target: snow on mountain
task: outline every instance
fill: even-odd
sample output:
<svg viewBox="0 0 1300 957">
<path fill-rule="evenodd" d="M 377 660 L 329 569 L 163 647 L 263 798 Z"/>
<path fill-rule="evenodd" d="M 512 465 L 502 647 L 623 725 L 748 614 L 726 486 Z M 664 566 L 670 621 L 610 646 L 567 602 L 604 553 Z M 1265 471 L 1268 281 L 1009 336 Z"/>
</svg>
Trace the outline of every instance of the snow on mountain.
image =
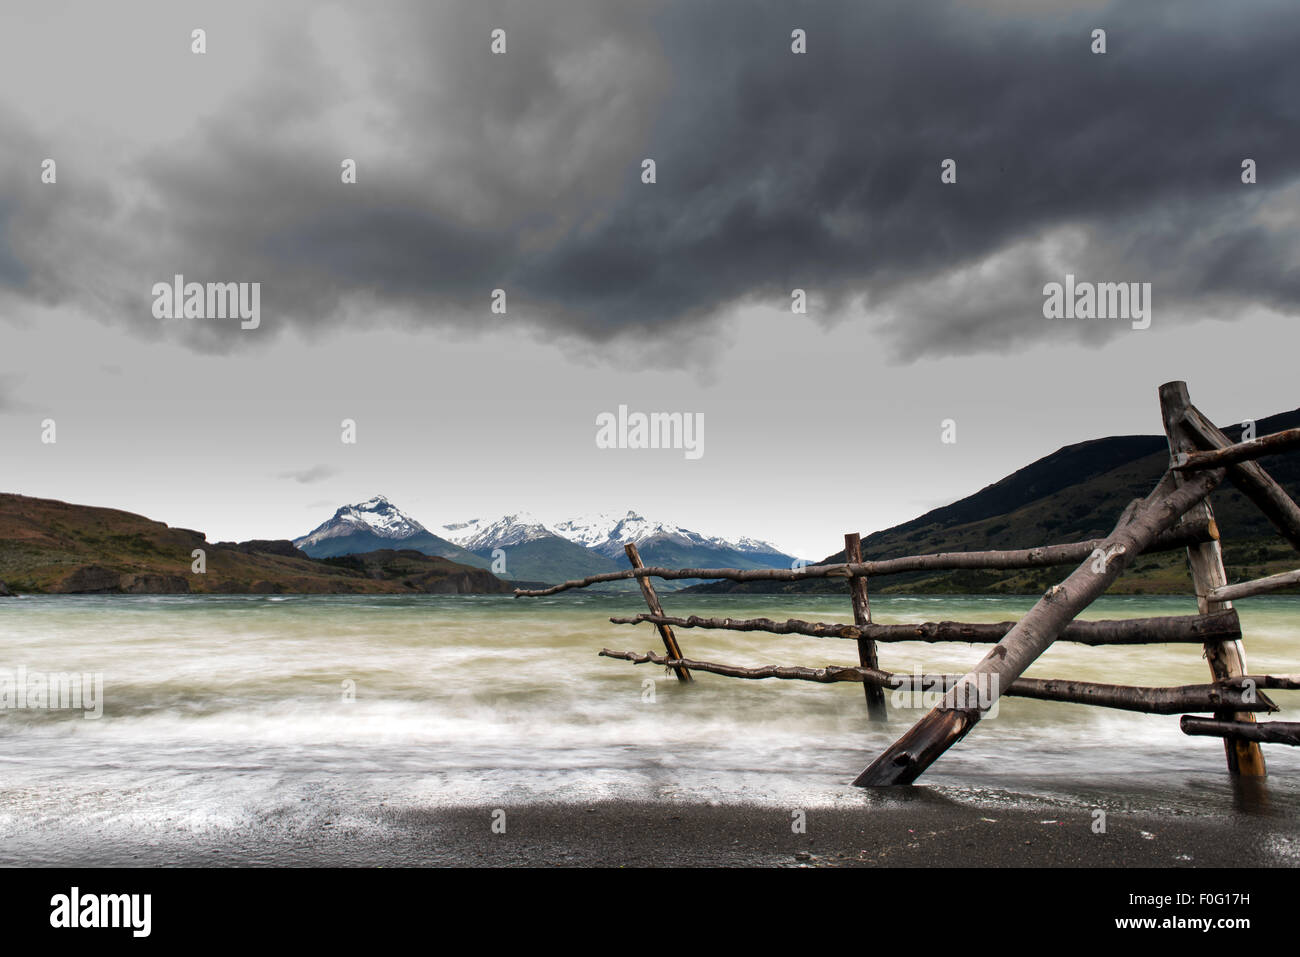
<svg viewBox="0 0 1300 957">
<path fill-rule="evenodd" d="M 427 531 L 421 524 L 403 513 L 380 494 L 364 502 L 339 508 L 333 517 L 303 537 L 294 541 L 295 546 L 301 548 L 327 539 L 354 534 L 359 531 L 368 531 L 382 538 L 400 540 Z"/>
<path fill-rule="evenodd" d="M 588 517 L 570 519 L 550 526 L 556 533 L 574 542 L 612 556 L 621 556 L 626 542 L 633 542 L 639 545 L 651 539 L 666 539 L 684 544 L 734 550 L 746 553 L 781 553 L 780 549 L 768 543 L 745 537 L 735 540 L 706 536 L 674 524 L 648 519 L 630 510 L 624 514 L 604 513 Z"/>
<path fill-rule="evenodd" d="M 443 537 L 466 549 L 473 551 L 517 545 L 542 538 L 555 537 L 554 533 L 529 513 L 521 512 L 493 520 L 477 519 L 442 526 Z"/>
</svg>

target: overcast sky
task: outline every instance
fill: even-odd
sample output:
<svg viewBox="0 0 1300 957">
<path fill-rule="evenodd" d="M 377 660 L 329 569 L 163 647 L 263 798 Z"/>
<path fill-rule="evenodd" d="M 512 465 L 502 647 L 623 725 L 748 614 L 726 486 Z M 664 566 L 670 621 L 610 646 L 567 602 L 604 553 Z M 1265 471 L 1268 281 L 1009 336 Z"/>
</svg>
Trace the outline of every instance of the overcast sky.
<svg viewBox="0 0 1300 957">
<path fill-rule="evenodd" d="M 343 505 L 381 492 L 426 526 L 526 509 L 548 518 L 630 508 L 712 534 L 755 535 L 810 559 L 838 550 L 845 530 L 874 531 L 968 494 L 1060 446 L 1111 433 L 1159 432 L 1156 386 L 1182 377 L 1205 412 L 1224 423 L 1294 408 L 1300 268 L 1300 8 L 1280 2 L 946 3 L 536 0 L 421 3 L 12 3 L 0 13 L 0 489 L 125 509 L 226 539 L 300 536 Z M 152 287 L 180 273 L 193 282 L 261 282 L 261 327 L 245 331 L 233 320 L 154 318 Z M 705 414 L 705 454 L 596 448 L 596 415 L 619 408 Z M 1043 284 L 1079 280 L 1152 283 L 1152 326 L 1136 331 L 1126 320 L 1045 320 Z M 808 290 L 808 314 L 791 314 L 793 288 Z M 342 419 L 357 421 L 357 444 L 340 442 Z M 1242 159 L 1256 160 L 1258 183 L 1241 183 Z M 940 442 L 943 419 L 957 421 L 957 443 Z M 356 160 L 357 183 L 340 182 L 342 160 Z M 793 29 L 806 30 L 807 54 L 791 52 Z M 193 29 L 206 30 L 207 53 L 191 53 Z M 957 160 L 957 183 L 940 182 L 946 158 Z M 45 158 L 57 161 L 57 183 L 40 181 Z M 45 418 L 57 422 L 57 443 L 40 442 Z M 490 311 L 495 288 L 507 293 L 507 314 Z M 1091 52 L 1095 28 L 1106 29 L 1106 54 Z M 655 159 L 657 182 L 642 183 L 643 159 Z M 496 28 L 506 30 L 506 53 L 489 50 Z"/>
</svg>

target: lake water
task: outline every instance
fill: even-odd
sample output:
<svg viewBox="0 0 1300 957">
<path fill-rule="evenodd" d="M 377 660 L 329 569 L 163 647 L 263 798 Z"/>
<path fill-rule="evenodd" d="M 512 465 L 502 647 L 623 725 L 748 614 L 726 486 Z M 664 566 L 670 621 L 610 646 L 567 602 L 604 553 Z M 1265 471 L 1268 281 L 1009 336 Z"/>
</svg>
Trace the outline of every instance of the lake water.
<svg viewBox="0 0 1300 957">
<path fill-rule="evenodd" d="M 864 801 L 851 779 L 923 712 L 894 711 L 887 729 L 867 724 L 861 685 L 739 680 L 700 673 L 693 685 L 681 686 L 660 667 L 599 658 L 598 649 L 663 650 L 651 626 L 612 625 L 607 617 L 642 612 L 639 597 L 577 593 L 538 599 L 456 596 L 35 597 L 0 601 L 1 668 L 103 674 L 103 716 L 87 721 L 78 710 L 0 711 L 0 835 L 51 821 L 111 830 L 114 825 L 218 828 L 303 808 L 327 795 L 335 808 L 414 807 L 619 798 L 822 806 Z M 1143 787 L 1154 805 L 1192 810 L 1231 799 L 1220 741 L 1183 736 L 1176 716 L 1147 716 L 1073 705 L 1003 698 L 1000 709 L 936 764 L 920 782 L 973 800 L 1015 793 L 1079 803 L 1100 802 L 1117 787 Z M 1156 685 L 1206 682 L 1209 674 L 1198 645 L 1091 648 L 1061 643 L 1050 650 L 1029 674 Z M 730 663 L 857 664 L 852 641 L 679 629 L 686 656 Z M 1251 672 L 1297 672 L 1300 598 L 1263 596 L 1240 603 Z M 847 597 L 666 596 L 668 614 L 851 621 Z M 1034 603 L 1027 597 L 878 597 L 872 607 L 878 622 L 958 620 L 993 622 L 1019 617 Z M 961 671 L 984 655 L 986 646 L 905 644 L 881 646 L 881 667 L 891 670 Z M 1084 617 L 1102 618 L 1195 613 L 1191 597 L 1104 597 Z M 1265 745 L 1273 800 L 1298 807 L 1298 749 Z M 1269 692 L 1293 721 L 1300 693 Z"/>
</svg>

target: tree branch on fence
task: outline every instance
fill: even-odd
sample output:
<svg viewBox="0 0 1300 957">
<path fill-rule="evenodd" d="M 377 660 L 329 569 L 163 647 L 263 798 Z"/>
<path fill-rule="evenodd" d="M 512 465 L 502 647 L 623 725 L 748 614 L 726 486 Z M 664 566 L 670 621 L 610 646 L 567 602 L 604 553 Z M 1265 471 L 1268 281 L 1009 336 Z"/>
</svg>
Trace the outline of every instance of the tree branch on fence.
<svg viewBox="0 0 1300 957">
<path fill-rule="evenodd" d="M 974 686 L 996 674 L 998 687 L 1008 688 L 1062 633 L 1069 622 L 1112 584 L 1133 557 L 1148 548 L 1160 532 L 1173 526 L 1190 509 L 1204 498 L 1224 479 L 1223 469 L 1196 473 L 1177 488 L 1173 473 L 1168 471 L 1148 497 L 1126 510 L 1113 532 L 1097 550 L 1060 584 L 1052 588 L 965 677 Z M 960 741 L 981 718 L 981 710 L 955 707 L 963 692 L 959 687 L 875 760 L 853 783 L 862 786 L 910 784 L 948 748 Z"/>
<path fill-rule="evenodd" d="M 865 626 L 795 620 L 777 621 L 767 618 L 747 619 L 657 616 L 641 613 L 631 617 L 609 617 L 612 624 L 634 624 L 645 622 L 688 628 L 697 628 L 848 639 L 866 638 L 883 643 L 913 641 L 928 642 L 997 643 L 1015 626 L 1015 621 L 992 623 L 931 622 L 910 624 L 872 624 Z M 1240 621 L 1234 608 L 1205 615 L 1165 616 L 1148 618 L 1071 622 L 1058 640 L 1093 646 L 1169 643 L 1197 643 L 1236 640 L 1241 637 Z"/>
<path fill-rule="evenodd" d="M 1207 451 L 1177 452 L 1172 467 L 1176 470 L 1187 472 L 1219 467 L 1257 459 L 1264 456 L 1300 447 L 1300 429 L 1291 429 Z"/>
<path fill-rule="evenodd" d="M 981 695 L 995 698 L 1001 695 L 1089 705 L 1150 714 L 1180 714 L 1190 711 L 1226 708 L 1255 711 L 1278 711 L 1278 707 L 1258 690 L 1266 676 L 1257 676 L 1259 683 L 1255 688 L 1213 684 L 1166 687 L 1126 686 L 1059 679 L 1019 678 L 1007 688 L 987 688 Z M 823 683 L 864 682 L 895 690 L 921 685 L 914 690 L 952 692 L 968 677 L 960 674 L 923 674 L 890 673 L 858 666 L 827 666 L 819 668 L 773 665 L 749 667 L 688 659 L 673 659 L 651 651 L 643 653 L 602 649 L 599 656 L 641 663 L 651 663 L 738 678 L 758 680 L 773 678 Z"/>
<path fill-rule="evenodd" d="M 598 574 L 561 583 L 541 589 L 515 589 L 514 597 L 542 597 L 591 585 L 644 577 L 654 577 L 666 580 L 692 579 L 749 581 L 796 581 L 813 578 L 887 575 L 918 571 L 939 571 L 1036 568 L 1075 564 L 1090 556 L 1105 540 L 1096 539 L 1083 542 L 1043 546 L 1028 549 L 939 553 L 863 562 L 805 566 L 799 569 L 754 569 L 645 567 Z M 1142 553 L 1147 554 L 1183 549 L 1190 545 L 1218 539 L 1217 528 L 1206 522 L 1194 522 L 1157 537 Z"/>
<path fill-rule="evenodd" d="M 1277 743 L 1300 747 L 1300 723 L 1272 721 L 1254 724 L 1184 715 L 1179 724 L 1184 734 L 1195 736 L 1210 736 L 1267 743 Z"/>
</svg>

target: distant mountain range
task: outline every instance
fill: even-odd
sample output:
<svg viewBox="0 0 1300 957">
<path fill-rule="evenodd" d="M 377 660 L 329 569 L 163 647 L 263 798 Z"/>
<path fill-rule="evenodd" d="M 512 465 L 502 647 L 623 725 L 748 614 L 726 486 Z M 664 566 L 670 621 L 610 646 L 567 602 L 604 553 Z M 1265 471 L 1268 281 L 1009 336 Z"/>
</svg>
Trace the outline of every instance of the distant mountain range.
<svg viewBox="0 0 1300 957">
<path fill-rule="evenodd" d="M 659 565 L 748 568 L 789 567 L 795 558 L 766 543 L 745 537 L 735 540 L 707 536 L 671 523 L 646 519 L 633 511 L 570 519 L 549 526 L 529 514 L 520 512 L 493 519 L 474 519 L 442 526 L 437 535 L 379 495 L 367 501 L 339 508 L 333 517 L 293 543 L 306 554 L 320 558 L 367 552 L 379 547 L 411 549 L 477 567 L 492 568 L 497 558 L 505 565 L 500 577 L 521 581 L 553 583 L 627 568 L 624 546 L 633 541 L 647 564 Z"/>
<path fill-rule="evenodd" d="M 793 558 L 761 540 L 713 538 L 630 512 L 546 524 L 524 513 L 444 525 L 436 535 L 380 496 L 338 509 L 331 518 L 298 540 L 209 544 L 201 532 L 170 527 L 127 512 L 0 493 L 0 592 L 225 592 L 298 593 L 361 592 L 508 593 L 514 585 L 547 583 L 627 568 L 623 544 L 635 541 L 646 564 L 684 567 L 788 567 Z M 1169 463 L 1163 435 L 1110 437 L 1066 446 L 970 496 L 863 539 L 863 554 L 872 559 L 953 550 L 1007 549 L 1091 539 L 1107 535 L 1126 503 L 1149 492 Z M 1229 485 L 1215 491 L 1214 507 L 1232 582 L 1294 569 L 1296 557 L 1255 507 Z M 871 581 L 871 592 L 984 593 L 1038 593 L 1061 579 L 1061 568 L 1020 571 L 919 572 Z M 1118 593 L 1188 593 L 1186 558 L 1182 551 L 1140 557 L 1111 590 Z M 795 582 L 698 584 L 689 590 L 716 592 L 846 592 L 843 580 L 815 579 Z M 1260 463 L 1293 497 L 1300 498 L 1300 456 L 1282 455 L 1262 458 Z M 1257 435 L 1300 426 L 1300 409 L 1258 420 Z M 196 575 L 189 565 L 194 548 L 206 552 L 207 572 Z M 496 548 L 504 552 L 505 569 L 491 574 Z M 1236 441 L 1240 425 L 1223 428 Z M 821 561 L 843 561 L 842 550 Z M 611 587 L 637 588 L 626 580 Z"/>
<path fill-rule="evenodd" d="M 1083 541 L 1107 535 L 1130 500 L 1147 495 L 1169 465 L 1167 441 L 1164 435 L 1113 436 L 1067 446 L 958 501 L 907 522 L 863 537 L 862 553 L 871 560 L 944 551 L 1027 548 L 1047 544 Z M 1214 493 L 1212 500 L 1230 581 L 1237 582 L 1293 569 L 1298 565 L 1294 549 L 1278 536 L 1260 511 L 1228 483 Z M 872 593 L 1038 593 L 1059 582 L 1070 569 L 1003 571 L 920 572 L 878 579 L 868 583 Z M 1180 551 L 1140 557 L 1110 589 L 1114 593 L 1189 593 L 1190 581 L 1185 553 Z M 714 593 L 734 592 L 845 593 L 843 580 L 811 579 L 802 582 L 738 583 L 723 581 L 696 585 L 690 590 Z M 1300 455 L 1286 454 L 1264 457 L 1259 463 L 1293 498 L 1300 499 Z M 1300 409 L 1256 421 L 1257 436 L 1300 426 Z M 1221 427 L 1233 441 L 1241 440 L 1241 425 Z M 842 549 L 825 557 L 822 562 L 842 562 Z"/>
</svg>

